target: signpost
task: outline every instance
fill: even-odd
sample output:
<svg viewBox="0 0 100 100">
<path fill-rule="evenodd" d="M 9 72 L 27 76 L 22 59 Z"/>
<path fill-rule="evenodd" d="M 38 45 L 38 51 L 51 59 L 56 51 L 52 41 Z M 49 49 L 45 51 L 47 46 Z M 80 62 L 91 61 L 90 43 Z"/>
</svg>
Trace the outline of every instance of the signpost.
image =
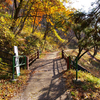
<svg viewBox="0 0 100 100">
<path fill-rule="evenodd" d="M 16 69 L 17 75 L 18 77 L 20 74 L 20 69 L 19 62 L 18 51 L 18 47 L 16 46 L 14 46 L 14 52 L 16 57 L 15 60 Z"/>
</svg>

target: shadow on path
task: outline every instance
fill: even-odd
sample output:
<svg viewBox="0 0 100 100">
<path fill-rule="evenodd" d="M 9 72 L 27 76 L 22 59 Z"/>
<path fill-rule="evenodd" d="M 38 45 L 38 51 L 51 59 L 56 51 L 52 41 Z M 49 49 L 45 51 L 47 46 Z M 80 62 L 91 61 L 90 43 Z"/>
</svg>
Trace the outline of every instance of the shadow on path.
<svg viewBox="0 0 100 100">
<path fill-rule="evenodd" d="M 53 59 L 51 63 L 53 63 L 52 69 L 53 73 L 53 74 L 49 87 L 45 87 L 40 91 L 44 93 L 40 95 L 38 99 L 39 100 L 70 100 L 67 96 L 68 94 L 66 92 L 67 89 L 65 81 L 62 77 L 63 73 L 67 70 L 66 67 L 67 69 L 66 65 L 66 61 L 65 63 L 64 59 Z"/>
<path fill-rule="evenodd" d="M 23 92 L 17 96 L 11 99 L 14 100 L 72 100 L 70 99 L 69 98 L 69 93 L 65 90 L 67 90 L 66 83 L 65 84 L 66 78 L 65 80 L 62 76 L 65 71 L 66 73 L 67 67 L 67 65 L 65 60 L 63 59 L 57 58 L 57 52 L 54 52 L 52 53 L 45 57 L 47 58 L 39 59 L 37 59 L 30 67 L 31 72 L 30 77 L 28 81 L 28 84 Z"/>
</svg>

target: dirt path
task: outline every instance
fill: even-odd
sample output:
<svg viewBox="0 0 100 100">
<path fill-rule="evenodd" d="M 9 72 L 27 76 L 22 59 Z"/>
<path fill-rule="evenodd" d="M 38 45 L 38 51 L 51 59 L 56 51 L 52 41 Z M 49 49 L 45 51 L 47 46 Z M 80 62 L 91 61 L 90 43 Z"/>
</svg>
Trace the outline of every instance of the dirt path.
<svg viewBox="0 0 100 100">
<path fill-rule="evenodd" d="M 33 72 L 34 74 L 32 74 L 30 79 L 26 88 L 23 92 L 24 93 L 19 94 L 18 96 L 11 99 L 12 100 L 70 100 L 69 97 L 68 93 L 66 92 L 67 88 L 65 84 L 65 82 L 63 78 L 62 77 L 63 71 L 66 70 L 67 70 L 66 67 L 66 61 L 65 63 L 64 59 L 59 59 L 61 58 L 57 59 L 56 57 L 58 52 L 52 52 L 54 53 L 50 53 L 46 55 L 46 58 L 36 60 L 35 63 L 32 64 L 30 68 L 30 69 L 34 71 Z M 35 73 L 34 72 L 35 70 Z"/>
</svg>

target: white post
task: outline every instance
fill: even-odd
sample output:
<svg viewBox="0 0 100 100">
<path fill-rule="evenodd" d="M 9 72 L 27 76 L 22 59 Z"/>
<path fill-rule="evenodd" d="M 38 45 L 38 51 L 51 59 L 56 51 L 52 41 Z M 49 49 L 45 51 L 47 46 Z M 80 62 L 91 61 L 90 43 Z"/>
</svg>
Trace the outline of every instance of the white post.
<svg viewBox="0 0 100 100">
<path fill-rule="evenodd" d="M 20 69 L 19 64 L 18 51 L 18 47 L 16 46 L 14 46 L 14 52 L 16 57 L 15 60 L 15 64 L 17 67 L 16 68 L 17 76 L 21 75 L 20 74 Z"/>
</svg>

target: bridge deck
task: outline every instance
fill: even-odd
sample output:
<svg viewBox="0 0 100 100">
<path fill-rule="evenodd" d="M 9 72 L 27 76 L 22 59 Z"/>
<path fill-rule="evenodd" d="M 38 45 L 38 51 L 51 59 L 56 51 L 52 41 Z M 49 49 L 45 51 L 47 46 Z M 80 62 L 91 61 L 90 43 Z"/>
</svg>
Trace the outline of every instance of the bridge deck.
<svg viewBox="0 0 100 100">
<path fill-rule="evenodd" d="M 67 66 L 65 61 L 64 59 L 56 58 L 57 56 L 57 52 L 54 52 L 49 54 L 43 59 L 39 59 L 34 62 L 31 66 L 30 68 L 32 71 L 31 77 L 28 83 L 29 83 L 23 93 L 20 94 L 20 95 L 13 99 L 14 100 L 68 100 L 66 99 L 70 100 L 67 92 L 66 91 L 67 89 L 65 81 L 62 77 L 63 72 L 67 70 Z"/>
</svg>

